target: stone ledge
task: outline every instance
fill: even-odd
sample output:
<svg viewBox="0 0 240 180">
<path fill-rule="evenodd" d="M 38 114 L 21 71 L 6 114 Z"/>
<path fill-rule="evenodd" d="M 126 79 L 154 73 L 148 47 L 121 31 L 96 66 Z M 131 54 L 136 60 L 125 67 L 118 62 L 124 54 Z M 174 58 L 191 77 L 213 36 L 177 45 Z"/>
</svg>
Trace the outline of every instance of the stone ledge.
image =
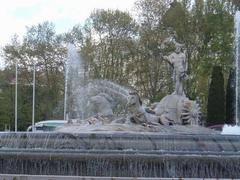
<svg viewBox="0 0 240 180">
<path fill-rule="evenodd" d="M 155 178 L 137 177 L 103 177 L 85 176 L 63 176 L 45 175 L 24 175 L 18 174 L 14 175 L 10 174 L 0 174 L 0 180 L 183 180 L 183 178 Z M 194 178 L 196 180 L 201 180 L 204 178 Z M 191 178 L 184 178 L 184 180 L 188 180 L 193 179 Z"/>
</svg>

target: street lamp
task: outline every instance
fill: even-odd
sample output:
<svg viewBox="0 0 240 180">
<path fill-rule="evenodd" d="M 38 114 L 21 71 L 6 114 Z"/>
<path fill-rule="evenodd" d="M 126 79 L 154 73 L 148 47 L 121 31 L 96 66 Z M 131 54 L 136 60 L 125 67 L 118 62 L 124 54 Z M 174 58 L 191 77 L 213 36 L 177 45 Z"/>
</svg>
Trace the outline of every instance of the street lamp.
<svg viewBox="0 0 240 180">
<path fill-rule="evenodd" d="M 16 59 L 15 68 L 15 132 L 17 132 L 17 93 L 18 79 L 18 63 Z"/>
<path fill-rule="evenodd" d="M 36 65 L 36 58 L 33 58 L 33 92 L 32 107 L 32 132 L 36 131 L 35 130 L 35 76 L 36 72 L 35 74 L 36 69 L 35 71 Z"/>
<path fill-rule="evenodd" d="M 67 96 L 68 82 L 68 67 L 69 69 L 68 64 L 68 59 L 66 59 L 65 64 L 65 81 L 64 96 L 64 120 L 67 120 L 68 118 L 66 112 L 67 114 Z"/>
</svg>

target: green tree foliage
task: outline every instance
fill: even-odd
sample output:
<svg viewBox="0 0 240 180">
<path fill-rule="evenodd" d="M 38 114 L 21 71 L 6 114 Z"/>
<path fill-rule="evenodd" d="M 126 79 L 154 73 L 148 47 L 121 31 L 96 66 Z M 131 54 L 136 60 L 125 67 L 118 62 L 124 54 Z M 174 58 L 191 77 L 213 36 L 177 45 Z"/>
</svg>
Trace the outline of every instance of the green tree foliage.
<svg viewBox="0 0 240 180">
<path fill-rule="evenodd" d="M 199 42 L 200 46 L 198 46 L 196 59 L 198 63 L 194 64 L 193 67 L 197 70 L 196 73 L 200 76 L 196 76 L 195 82 L 197 83 L 195 89 L 197 89 L 197 94 L 202 95 L 201 100 L 202 98 L 202 108 L 206 107 L 206 98 L 207 92 L 206 92 L 208 84 L 206 79 L 210 78 L 210 73 L 213 66 L 221 66 L 223 71 L 225 81 L 229 73 L 230 68 L 232 67 L 233 62 L 233 45 L 234 37 L 233 39 L 234 25 L 234 19 L 230 12 L 228 12 L 225 6 L 225 2 L 218 0 L 210 1 L 212 0 L 204 2 L 202 26 L 201 30 L 202 34 L 201 41 L 195 41 Z M 204 77 L 203 81 L 198 81 L 198 79 L 203 79 L 200 77 Z"/>
<path fill-rule="evenodd" d="M 189 26 L 188 15 L 189 12 L 184 8 L 188 8 L 186 7 L 185 7 L 180 3 L 176 1 L 175 1 L 170 4 L 170 7 L 166 12 L 163 17 L 163 22 L 166 27 L 170 28 L 175 32 L 178 39 L 178 40 L 182 41 L 187 38 L 185 37 L 187 36 L 189 31 L 191 30 Z M 179 18 L 176 18 L 177 17 Z"/>
<path fill-rule="evenodd" d="M 212 72 L 211 80 L 209 88 L 208 100 L 207 109 L 207 124 L 208 126 L 218 124 L 224 124 L 225 118 L 225 101 L 224 84 L 224 80 L 222 70 L 222 68 L 218 66 L 214 66 Z"/>
<path fill-rule="evenodd" d="M 13 84 L 13 79 L 12 72 L 8 69 L 4 69 L 6 70 L 0 71 L 0 102 L 1 100 L 0 107 L 0 129 L 1 131 L 7 129 L 11 128 L 9 127 L 14 127 L 14 101 L 15 95 L 14 97 L 15 88 Z"/>
<path fill-rule="evenodd" d="M 83 34 L 83 30 L 81 26 L 79 25 L 75 25 L 69 32 L 57 35 L 57 39 L 59 42 L 59 43 L 63 42 L 72 44 L 76 46 L 77 47 L 82 47 L 84 39 Z"/>
<path fill-rule="evenodd" d="M 19 129 L 24 131 L 31 122 L 32 114 L 31 110 L 32 104 L 32 91 L 33 63 L 36 62 L 36 121 L 55 118 L 62 118 L 62 115 L 58 112 L 54 113 L 60 101 L 63 97 L 64 85 L 63 87 L 64 79 L 63 75 L 64 65 L 64 60 L 66 56 L 66 49 L 57 41 L 57 37 L 55 33 L 53 23 L 46 22 L 27 28 L 27 32 L 23 39 L 23 43 L 19 43 L 16 37 L 13 40 L 11 44 L 5 46 L 3 50 L 7 68 L 11 69 L 12 74 L 11 75 L 12 78 L 16 75 L 12 72 L 15 67 L 16 61 L 18 65 L 18 74 L 19 78 L 18 81 L 19 85 L 18 100 L 18 112 Z M 13 89 L 10 85 L 9 89 Z"/>
<path fill-rule="evenodd" d="M 228 3 L 233 6 L 229 6 L 232 7 L 233 10 L 239 10 L 240 8 L 240 1 L 236 0 L 229 0 Z"/>
<path fill-rule="evenodd" d="M 135 72 L 134 77 L 135 81 L 133 85 L 143 96 L 148 97 L 151 101 L 155 101 L 161 99 L 165 95 L 171 92 L 172 88 L 170 70 L 168 63 L 163 60 L 164 51 L 162 51 L 161 46 L 162 44 L 168 36 L 168 32 L 164 28 L 162 21 L 164 14 L 169 6 L 169 2 L 163 1 L 152 0 L 150 1 L 137 1 L 136 5 L 138 9 L 138 21 L 140 25 L 139 30 L 139 39 L 137 42 L 136 57 L 134 63 Z"/>
<path fill-rule="evenodd" d="M 110 10 L 97 10 L 92 13 L 89 19 L 90 24 L 89 25 L 91 30 L 95 32 L 92 34 L 91 41 L 87 40 L 85 45 L 89 46 L 91 49 L 94 45 L 94 54 L 92 58 L 88 58 L 91 62 L 91 67 L 89 68 L 93 70 L 93 78 L 101 78 L 113 80 L 121 84 L 123 83 L 127 84 L 129 78 L 128 73 L 128 64 L 131 60 L 134 49 L 134 39 L 137 31 L 137 27 L 136 23 L 128 13 L 119 11 L 119 10 L 114 11 Z M 86 51 L 88 47 L 85 46 L 84 49 Z M 87 56 L 85 52 L 85 57 Z"/>
<path fill-rule="evenodd" d="M 188 79 L 186 83 L 186 92 L 189 97 L 193 99 L 199 98 L 204 115 L 206 113 L 208 90 L 208 80 L 211 75 L 210 73 L 213 66 L 218 65 L 223 68 L 224 77 L 225 81 L 232 66 L 233 54 L 233 43 L 234 39 L 233 34 L 234 30 L 232 9 L 234 5 L 226 0 L 212 0 L 206 1 L 202 0 L 188 1 L 186 0 L 172 3 L 168 11 L 166 12 L 163 20 L 166 27 L 170 31 L 175 32 L 178 41 L 184 43 L 187 49 L 188 69 Z"/>
<path fill-rule="evenodd" d="M 234 124 L 235 122 L 235 99 L 236 97 L 235 86 L 236 88 L 235 83 L 235 70 L 233 69 L 232 68 L 229 75 L 228 82 L 226 92 L 226 118 L 225 123 L 228 124 Z"/>
</svg>

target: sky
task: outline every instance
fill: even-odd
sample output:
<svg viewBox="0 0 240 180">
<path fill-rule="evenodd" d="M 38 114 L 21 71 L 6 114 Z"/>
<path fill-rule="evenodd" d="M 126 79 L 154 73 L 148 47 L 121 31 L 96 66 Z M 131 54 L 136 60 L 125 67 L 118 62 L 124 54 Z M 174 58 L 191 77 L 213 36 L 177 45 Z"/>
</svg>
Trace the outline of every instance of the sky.
<svg viewBox="0 0 240 180">
<path fill-rule="evenodd" d="M 83 25 L 85 20 L 89 17 L 90 13 L 95 9 L 117 9 L 125 11 L 131 11 L 133 8 L 135 0 L 0 0 L 0 22 L 1 26 L 0 31 L 0 47 L 2 47 L 11 41 L 12 35 L 16 34 L 22 37 L 26 31 L 26 26 L 36 25 L 45 21 L 49 21 L 54 23 L 55 27 L 56 33 L 61 33 L 66 32 L 71 29 L 75 25 L 79 23 Z M 0 59 L 0 68 L 3 64 L 2 59 Z"/>
</svg>

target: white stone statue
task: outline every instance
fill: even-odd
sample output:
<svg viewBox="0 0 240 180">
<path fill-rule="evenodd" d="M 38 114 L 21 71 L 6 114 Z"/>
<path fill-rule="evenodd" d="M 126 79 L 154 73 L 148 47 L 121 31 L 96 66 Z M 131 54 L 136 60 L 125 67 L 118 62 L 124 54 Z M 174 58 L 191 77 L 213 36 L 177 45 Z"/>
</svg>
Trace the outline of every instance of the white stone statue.
<svg viewBox="0 0 240 180">
<path fill-rule="evenodd" d="M 183 96 L 175 95 L 171 94 L 164 97 L 159 103 L 155 103 L 151 106 L 151 110 L 153 111 L 156 116 L 160 116 L 161 117 L 161 121 L 166 122 L 170 125 L 178 124 L 179 125 L 198 125 L 200 120 L 199 121 L 200 115 L 200 108 L 196 101 L 189 100 L 187 97 Z"/>
<path fill-rule="evenodd" d="M 173 94 L 179 95 L 181 96 L 185 96 L 184 90 L 183 87 L 183 80 L 186 78 L 187 74 L 186 75 L 187 69 L 187 64 L 185 52 L 182 52 L 182 45 L 178 43 L 179 44 L 175 44 L 176 46 L 175 52 L 172 53 L 168 56 L 163 56 L 164 59 L 168 61 L 168 63 L 170 63 L 173 68 L 173 78 L 175 85 L 175 90 Z"/>
<path fill-rule="evenodd" d="M 157 116 L 153 114 L 147 112 L 143 106 L 142 107 L 142 102 L 137 92 L 129 92 L 127 107 L 129 117 L 128 115 L 128 117 L 130 121 L 137 124 L 154 125 L 168 125 L 168 120 L 162 120 L 160 116 Z"/>
<path fill-rule="evenodd" d="M 90 98 L 88 103 L 90 104 L 89 106 L 91 110 L 92 111 L 96 114 L 100 114 L 104 116 L 109 116 L 113 115 L 112 107 L 110 101 L 111 101 L 111 97 L 104 93 L 99 93 L 98 95 L 94 96 L 93 96 Z"/>
</svg>

